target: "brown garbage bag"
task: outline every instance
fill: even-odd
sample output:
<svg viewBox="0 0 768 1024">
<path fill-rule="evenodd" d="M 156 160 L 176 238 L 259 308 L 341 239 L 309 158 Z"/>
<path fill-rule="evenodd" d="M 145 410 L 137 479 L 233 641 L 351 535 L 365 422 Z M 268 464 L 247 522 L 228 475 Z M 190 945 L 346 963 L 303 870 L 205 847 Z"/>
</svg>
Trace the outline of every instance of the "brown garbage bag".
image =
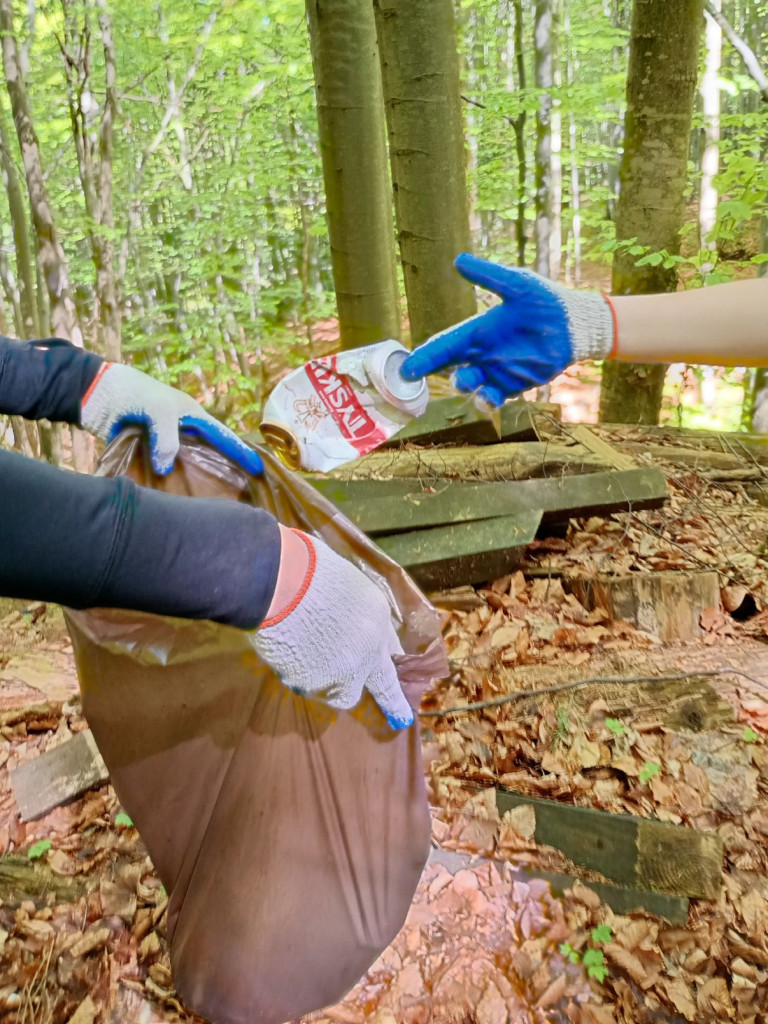
<svg viewBox="0 0 768 1024">
<path fill-rule="evenodd" d="M 188 1006 L 217 1024 L 279 1024 L 338 1001 L 359 979 L 401 928 L 428 854 L 430 825 L 421 764 L 418 726 L 394 734 L 368 694 L 353 712 L 338 712 L 288 691 L 248 645 L 245 634 L 231 627 L 112 610 L 67 613 L 81 685 L 83 707 L 120 800 L 141 833 L 169 897 L 168 933 L 175 984 Z M 100 470 L 109 475 L 126 473 L 139 483 L 179 494 L 228 498 L 264 506 L 284 523 L 319 535 L 338 552 L 370 566 L 387 580 L 404 620 L 399 634 L 405 653 L 397 668 L 409 700 L 416 708 L 424 686 L 447 672 L 437 614 L 404 573 L 308 484 L 264 451 L 265 476 L 253 480 L 204 445 L 188 441 L 170 478 L 154 477 L 139 434 L 128 431 L 109 447 Z"/>
</svg>

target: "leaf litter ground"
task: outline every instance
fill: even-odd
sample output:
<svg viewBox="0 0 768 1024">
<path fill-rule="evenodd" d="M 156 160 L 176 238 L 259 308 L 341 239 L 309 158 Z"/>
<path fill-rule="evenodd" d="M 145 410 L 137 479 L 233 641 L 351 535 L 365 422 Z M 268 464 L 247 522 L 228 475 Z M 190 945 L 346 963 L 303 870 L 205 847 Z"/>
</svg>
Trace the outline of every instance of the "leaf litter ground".
<svg viewBox="0 0 768 1024">
<path fill-rule="evenodd" d="M 423 748 L 433 810 L 433 850 L 405 927 L 343 1003 L 306 1019 L 317 1024 L 495 1024 L 535 1022 L 765 1021 L 768 1002 L 768 757 L 768 624 L 763 547 L 768 536 L 768 513 L 736 486 L 718 486 L 689 472 L 672 472 L 672 504 L 665 510 L 572 522 L 567 535 L 534 544 L 521 571 L 466 595 L 464 608 L 445 613 L 445 633 L 454 672 L 424 701 Z M 0 1021 L 6 1024 L 194 1021 L 175 997 L 164 931 L 166 896 L 135 830 L 128 824 L 108 783 L 30 824 L 19 821 L 9 783 L 9 770 L 83 729 L 71 652 L 58 610 L 37 605 L 24 614 L 13 610 L 0 621 L 0 849 L 13 858 L 36 847 L 55 884 L 43 896 L 10 895 L 0 908 Z M 499 819 L 491 788 L 498 784 L 528 795 L 718 831 L 725 845 L 723 884 L 718 902 L 692 900 L 686 924 L 673 926 L 648 913 L 615 914 L 580 880 L 559 897 L 528 868 L 586 877 L 557 851 L 534 843 L 535 811 L 521 806 Z M 702 568 L 721 571 L 726 606 L 741 607 L 746 592 L 756 605 L 746 622 L 714 608 L 702 614 L 703 636 L 695 641 L 667 645 L 598 609 L 588 610 L 563 588 L 560 576 L 574 569 L 594 573 Z M 531 695 L 466 713 L 447 710 L 520 693 Z M 570 682 L 608 677 L 626 680 L 559 688 Z M 652 684 L 647 676 L 686 676 Z"/>
</svg>

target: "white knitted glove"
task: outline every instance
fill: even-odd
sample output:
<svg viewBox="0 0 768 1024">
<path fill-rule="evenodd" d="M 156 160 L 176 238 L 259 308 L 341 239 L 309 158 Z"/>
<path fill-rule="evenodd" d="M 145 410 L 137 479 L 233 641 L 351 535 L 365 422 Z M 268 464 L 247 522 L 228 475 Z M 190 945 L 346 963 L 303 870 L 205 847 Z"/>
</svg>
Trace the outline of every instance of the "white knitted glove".
<svg viewBox="0 0 768 1024">
<path fill-rule="evenodd" d="M 350 709 L 357 705 L 365 688 L 373 696 L 393 729 L 405 729 L 413 723 L 413 713 L 402 691 L 391 656 L 404 653 L 392 623 L 392 608 L 384 592 L 361 571 L 322 542 L 298 531 L 292 531 L 304 541 L 309 552 L 309 567 L 302 586 L 293 602 L 279 614 L 265 621 L 252 636 L 253 646 L 262 659 L 280 675 L 282 682 L 296 692 L 322 700 L 337 709 Z"/>
<path fill-rule="evenodd" d="M 263 466 L 257 453 L 245 444 L 228 428 L 212 417 L 189 395 L 157 381 L 133 367 L 122 364 L 105 363 L 82 400 L 80 422 L 83 428 L 108 442 L 114 439 L 123 427 L 130 424 L 144 426 L 149 434 L 151 459 L 154 471 L 160 475 L 167 475 L 171 471 L 180 446 L 179 431 L 184 431 L 199 437 L 253 475 L 261 475 Z"/>
</svg>

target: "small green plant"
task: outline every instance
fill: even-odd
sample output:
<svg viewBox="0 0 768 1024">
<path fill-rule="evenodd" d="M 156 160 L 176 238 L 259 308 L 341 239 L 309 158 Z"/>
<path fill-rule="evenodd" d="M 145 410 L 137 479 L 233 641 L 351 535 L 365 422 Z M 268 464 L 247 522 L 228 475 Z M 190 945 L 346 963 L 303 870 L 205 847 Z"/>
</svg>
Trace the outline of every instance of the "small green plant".
<svg viewBox="0 0 768 1024">
<path fill-rule="evenodd" d="M 28 851 L 28 859 L 33 860 L 40 859 L 52 846 L 52 841 L 48 839 L 44 839 L 38 841 L 32 845 Z"/>
<path fill-rule="evenodd" d="M 612 937 L 612 931 L 611 926 L 605 923 L 603 923 L 592 929 L 591 936 L 593 941 L 600 944 L 610 942 Z"/>
<path fill-rule="evenodd" d="M 641 782 L 647 782 L 660 772 L 660 764 L 653 762 L 645 762 L 645 763 L 639 773 L 639 778 Z"/>
<path fill-rule="evenodd" d="M 625 725 L 618 719 L 607 717 L 605 720 L 605 726 L 608 731 L 615 735 L 620 736 L 625 734 Z"/>
<path fill-rule="evenodd" d="M 123 827 L 128 828 L 133 828 L 133 821 L 127 813 L 120 811 L 115 817 L 115 826 L 119 828 Z"/>
<path fill-rule="evenodd" d="M 575 964 L 580 963 L 580 955 L 568 942 L 564 942 L 559 947 L 561 954 L 567 958 L 571 962 Z"/>
<path fill-rule="evenodd" d="M 593 977 L 599 982 L 603 982 L 608 973 L 607 967 L 605 966 L 603 950 L 588 949 L 583 956 L 583 964 L 587 969 L 588 976 Z"/>
<path fill-rule="evenodd" d="M 744 728 L 743 736 L 743 740 L 748 743 L 754 743 L 759 738 L 757 732 L 752 729 L 752 728 L 748 726 Z"/>
</svg>

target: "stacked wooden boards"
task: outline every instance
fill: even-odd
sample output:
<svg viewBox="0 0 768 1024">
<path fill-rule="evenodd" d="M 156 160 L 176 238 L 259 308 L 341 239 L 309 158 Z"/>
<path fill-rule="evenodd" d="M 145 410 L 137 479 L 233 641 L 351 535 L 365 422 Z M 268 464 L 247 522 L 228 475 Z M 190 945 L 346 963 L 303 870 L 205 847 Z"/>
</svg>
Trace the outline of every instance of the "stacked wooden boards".
<svg viewBox="0 0 768 1024">
<path fill-rule="evenodd" d="M 432 401 L 424 416 L 408 425 L 387 447 L 327 475 L 310 477 L 315 487 L 397 561 L 402 564 L 423 588 L 433 590 L 492 580 L 514 569 L 543 524 L 565 523 L 572 517 L 662 506 L 667 496 L 665 477 L 658 469 L 640 467 L 583 427 L 565 428 L 557 440 L 540 440 L 535 418 L 543 414 L 552 419 L 556 407 L 520 402 L 509 402 L 493 420 L 481 414 L 462 397 Z"/>
</svg>

